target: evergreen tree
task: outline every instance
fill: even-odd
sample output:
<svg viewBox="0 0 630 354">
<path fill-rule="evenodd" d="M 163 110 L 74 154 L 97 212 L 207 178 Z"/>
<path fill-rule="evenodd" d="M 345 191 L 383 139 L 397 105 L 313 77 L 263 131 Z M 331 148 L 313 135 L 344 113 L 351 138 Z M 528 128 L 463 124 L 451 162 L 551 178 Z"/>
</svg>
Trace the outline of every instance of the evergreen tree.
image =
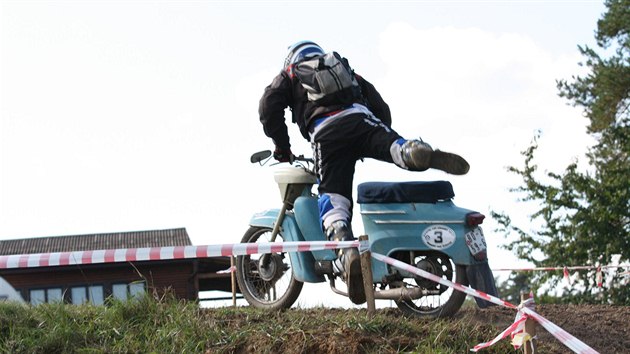
<svg viewBox="0 0 630 354">
<path fill-rule="evenodd" d="M 533 175 L 537 169 L 534 159 L 537 146 L 537 136 L 531 146 L 522 153 L 525 158 L 524 168 L 520 169 L 513 167 L 508 169 L 522 177 L 523 185 L 513 190 L 525 195 L 521 200 L 536 202 L 540 207 L 531 217 L 532 221 L 542 221 L 540 230 L 529 233 L 513 225 L 507 215 L 493 213 L 506 235 L 516 234 L 516 240 L 505 246 L 521 258 L 540 266 L 608 264 L 615 253 L 621 255 L 621 263 L 627 263 L 630 259 L 630 0 L 606 0 L 607 10 L 597 24 L 596 39 L 601 52 L 609 53 L 607 58 L 587 46 L 579 46 L 589 72 L 585 77 L 574 76 L 571 81 L 561 80 L 557 83 L 560 96 L 569 100 L 572 104 L 583 108 L 585 116 L 590 120 L 588 131 L 598 142 L 588 150 L 589 172 L 578 171 L 577 163 L 570 164 L 562 174 L 547 173 L 548 182 L 541 181 Z M 618 304 L 630 305 L 630 290 L 622 277 L 616 274 L 609 287 L 600 292 L 592 290 L 597 286 L 594 270 L 582 275 L 569 296 L 580 301 L 603 301 Z M 563 278 L 551 273 L 537 273 L 533 279 L 534 285 L 539 286 L 547 282 L 553 286 Z"/>
</svg>

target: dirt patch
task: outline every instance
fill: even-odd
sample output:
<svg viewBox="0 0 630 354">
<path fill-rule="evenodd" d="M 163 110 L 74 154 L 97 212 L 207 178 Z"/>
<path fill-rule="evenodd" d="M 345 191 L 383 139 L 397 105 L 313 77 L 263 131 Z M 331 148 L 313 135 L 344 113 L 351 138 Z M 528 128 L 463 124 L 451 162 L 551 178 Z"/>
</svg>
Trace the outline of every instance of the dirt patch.
<svg viewBox="0 0 630 354">
<path fill-rule="evenodd" d="M 630 307 L 598 305 L 536 305 L 535 311 L 600 353 L 630 353 Z M 481 322 L 492 323 L 502 328 L 509 326 L 513 321 L 516 314 L 515 310 L 502 307 L 493 307 L 485 310 L 471 309 L 463 309 L 458 316 L 469 316 Z M 544 353 L 570 353 L 573 352 L 544 329 L 541 325 L 537 325 L 539 352 Z"/>
<path fill-rule="evenodd" d="M 467 353 L 473 346 L 493 339 L 514 322 L 517 310 L 496 306 L 486 309 L 478 309 L 475 305 L 462 308 L 453 318 L 437 320 L 404 317 L 397 308 L 380 308 L 371 320 L 365 309 L 320 308 L 316 309 L 292 309 L 278 312 L 250 311 L 246 308 L 220 311 L 208 310 L 209 325 L 222 327 L 231 339 L 221 341 L 222 345 L 213 344 L 207 353 L 280 353 L 293 354 L 312 353 L 341 354 L 414 352 L 422 348 L 419 352 Z M 598 305 L 537 305 L 533 310 L 600 353 L 630 353 L 630 307 Z M 537 324 L 537 353 L 573 353 L 570 349 Z M 514 350 L 507 338 L 484 350 L 480 353 L 521 353 Z"/>
</svg>

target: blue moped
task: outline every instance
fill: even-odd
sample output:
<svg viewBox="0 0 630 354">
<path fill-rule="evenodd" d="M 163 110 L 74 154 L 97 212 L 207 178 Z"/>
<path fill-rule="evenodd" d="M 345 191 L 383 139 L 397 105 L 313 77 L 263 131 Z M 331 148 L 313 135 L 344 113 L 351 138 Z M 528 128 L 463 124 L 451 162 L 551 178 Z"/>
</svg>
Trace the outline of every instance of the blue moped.
<svg viewBox="0 0 630 354">
<path fill-rule="evenodd" d="M 494 280 L 487 261 L 486 242 L 480 225 L 484 218 L 483 214 L 455 206 L 452 200 L 454 194 L 451 183 L 447 181 L 413 182 L 367 182 L 359 185 L 357 201 L 371 251 L 394 258 L 448 280 L 497 296 Z M 276 309 L 289 308 L 298 298 L 304 282 L 313 283 L 328 281 L 333 292 L 348 297 L 345 285 L 340 290 L 335 281 L 341 277 L 335 274 L 332 264 L 338 254 L 332 250 L 238 256 L 236 263 L 236 275 L 239 289 L 250 305 L 259 308 Z M 286 241 L 325 241 L 318 210 L 317 197 L 311 190 L 317 182 L 312 159 L 299 156 L 289 166 L 277 169 L 274 178 L 279 187 L 283 203 L 281 209 L 270 209 L 254 215 L 250 221 L 250 226 L 241 240 L 242 243 Z M 455 315 L 465 300 L 466 294 L 372 259 L 372 279 L 375 299 L 393 300 L 404 314 L 424 317 L 443 317 Z M 252 155 L 251 162 L 263 165 L 270 159 L 271 151 L 263 151 Z M 475 298 L 481 308 L 492 304 Z"/>
</svg>

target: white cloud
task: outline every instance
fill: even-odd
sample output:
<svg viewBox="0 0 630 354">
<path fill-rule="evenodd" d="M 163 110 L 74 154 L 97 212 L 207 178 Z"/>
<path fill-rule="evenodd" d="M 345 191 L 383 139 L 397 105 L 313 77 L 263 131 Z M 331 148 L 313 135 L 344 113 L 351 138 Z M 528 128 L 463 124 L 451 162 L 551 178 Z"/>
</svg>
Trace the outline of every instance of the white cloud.
<svg viewBox="0 0 630 354">
<path fill-rule="evenodd" d="M 520 184 L 518 177 L 505 171 L 507 166 L 522 166 L 524 159 L 519 153 L 528 146 L 537 130 L 543 130 L 537 161 L 543 169 L 560 171 L 576 157 L 581 157 L 589 143 L 579 110 L 568 106 L 557 94 L 555 79 L 567 78 L 568 73 L 576 72 L 579 58 L 570 56 L 556 57 L 542 49 L 529 36 L 511 33 L 495 33 L 473 28 L 440 27 L 420 29 L 405 23 L 396 23 L 389 26 L 380 36 L 380 52 L 386 67 L 385 75 L 377 86 L 392 108 L 394 129 L 407 138 L 421 137 L 435 147 L 462 154 L 471 164 L 471 172 L 465 177 L 454 177 L 432 172 L 413 175 L 407 172 L 385 172 L 380 178 L 396 175 L 398 179 L 448 179 L 453 182 L 456 194 L 456 203 L 460 206 L 481 211 L 488 215 L 490 209 L 508 212 L 514 220 L 524 222 L 528 216 L 526 207 L 515 203 L 517 196 L 507 190 Z M 503 242 L 490 232 L 492 244 L 497 245 Z M 487 220 L 488 231 L 495 227 L 492 220 Z M 371 179 L 373 175 L 362 175 L 357 179 Z M 503 263 L 506 259 L 494 259 L 495 263 Z"/>
</svg>

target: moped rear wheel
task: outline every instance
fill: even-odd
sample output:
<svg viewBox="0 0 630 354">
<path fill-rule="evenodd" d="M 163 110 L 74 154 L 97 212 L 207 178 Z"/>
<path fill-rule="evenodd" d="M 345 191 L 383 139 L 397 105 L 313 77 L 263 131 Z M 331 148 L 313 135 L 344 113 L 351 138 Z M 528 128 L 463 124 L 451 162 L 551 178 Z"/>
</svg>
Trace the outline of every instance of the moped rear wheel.
<svg viewBox="0 0 630 354">
<path fill-rule="evenodd" d="M 458 291 L 446 286 L 418 276 L 410 278 L 406 278 L 397 286 L 413 287 L 423 289 L 424 295 L 418 299 L 412 300 L 403 300 L 395 301 L 400 310 L 407 315 L 422 317 L 437 318 L 453 316 L 461 307 L 466 297 L 465 293 Z M 455 265 L 451 258 L 445 255 L 433 255 L 416 255 L 413 259 L 411 264 L 417 267 L 442 278 L 465 286 L 469 285 L 467 280 L 465 266 Z"/>
<path fill-rule="evenodd" d="M 275 310 L 289 308 L 297 299 L 304 284 L 294 278 L 288 254 L 283 252 L 267 254 L 238 256 L 236 262 L 236 276 L 239 288 L 243 296 L 250 305 L 258 308 L 271 309 Z M 269 243 L 273 229 L 265 227 L 250 227 L 242 238 L 241 243 Z M 279 234 L 275 241 L 281 241 L 283 237 Z"/>
</svg>

